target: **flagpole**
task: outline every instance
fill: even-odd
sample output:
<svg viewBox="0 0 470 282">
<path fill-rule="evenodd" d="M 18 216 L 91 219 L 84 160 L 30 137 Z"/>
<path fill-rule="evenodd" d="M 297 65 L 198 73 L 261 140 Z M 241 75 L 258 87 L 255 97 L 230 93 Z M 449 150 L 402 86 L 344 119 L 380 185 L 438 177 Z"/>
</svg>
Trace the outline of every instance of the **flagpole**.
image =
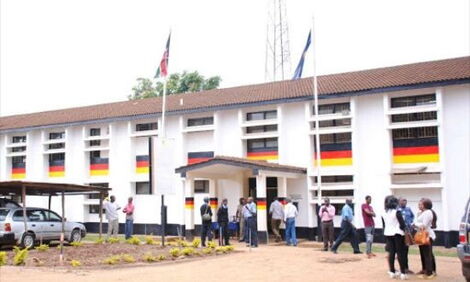
<svg viewBox="0 0 470 282">
<path fill-rule="evenodd" d="M 163 91 L 162 106 L 162 125 L 161 136 L 163 139 L 166 137 L 165 116 L 166 118 L 166 103 L 167 85 L 167 76 L 165 76 L 163 87 Z"/>
<path fill-rule="evenodd" d="M 315 134 L 315 164 L 317 171 L 317 187 L 318 205 L 321 205 L 322 192 L 321 187 L 322 183 L 321 176 L 321 157 L 320 146 L 319 117 L 318 94 L 318 90 L 316 68 L 316 41 L 317 37 L 315 35 L 315 20 L 312 16 L 312 38 L 313 60 L 313 90 L 314 102 Z"/>
</svg>

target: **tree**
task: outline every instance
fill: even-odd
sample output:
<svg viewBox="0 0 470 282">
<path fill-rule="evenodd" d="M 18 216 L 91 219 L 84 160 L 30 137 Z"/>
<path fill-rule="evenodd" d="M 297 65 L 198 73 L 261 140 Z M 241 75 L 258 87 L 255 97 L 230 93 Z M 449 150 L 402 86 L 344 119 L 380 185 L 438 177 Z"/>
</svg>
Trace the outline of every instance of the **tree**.
<svg viewBox="0 0 470 282">
<path fill-rule="evenodd" d="M 167 81 L 167 95 L 173 95 L 171 94 L 196 92 L 218 88 L 221 81 L 220 76 L 213 76 L 206 79 L 196 71 L 190 72 L 185 71 L 182 73 L 175 73 L 170 75 Z M 137 85 L 132 88 L 133 94 L 128 96 L 128 100 L 135 100 L 159 96 L 163 96 L 163 82 L 159 81 L 155 82 L 153 80 L 146 78 L 137 78 Z"/>
</svg>

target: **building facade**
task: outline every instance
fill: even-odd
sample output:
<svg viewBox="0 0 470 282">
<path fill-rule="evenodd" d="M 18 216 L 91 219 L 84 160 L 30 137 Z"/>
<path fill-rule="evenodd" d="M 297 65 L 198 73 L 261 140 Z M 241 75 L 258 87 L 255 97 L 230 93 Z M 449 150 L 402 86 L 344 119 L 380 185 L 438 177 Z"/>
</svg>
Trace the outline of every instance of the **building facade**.
<svg viewBox="0 0 470 282">
<path fill-rule="evenodd" d="M 210 197 L 214 209 L 223 198 L 228 198 L 230 219 L 235 215 L 239 197 L 255 196 L 258 207 L 258 232 L 265 239 L 269 230 L 267 210 L 273 197 L 291 197 L 299 209 L 297 227 L 299 236 L 314 239 L 317 233 L 317 210 L 324 197 L 329 197 L 339 213 L 346 198 L 353 198 L 356 226 L 363 227 L 360 207 L 366 195 L 372 195 L 372 205 L 381 216 L 385 196 L 392 194 L 407 198 L 412 211 L 417 212 L 417 202 L 423 197 L 431 197 L 437 216 L 438 243 L 448 245 L 457 244 L 459 219 L 470 194 L 470 57 L 459 58 L 319 77 L 319 113 L 315 116 L 310 78 L 171 96 L 168 100 L 168 115 L 166 119 L 166 137 L 172 140 L 171 155 L 158 150 L 155 137 L 161 134 L 161 102 L 159 98 L 102 105 L 0 118 L 0 180 L 19 180 L 87 184 L 111 187 L 119 204 L 125 205 L 127 197 L 132 196 L 135 202 L 135 230 L 139 233 L 160 233 L 161 186 L 165 184 L 165 203 L 168 207 L 168 229 L 170 233 L 190 236 L 197 233 L 201 220 L 199 209 L 204 197 Z M 66 213 L 69 220 L 84 222 L 89 230 L 96 231 L 99 211 L 97 195 L 67 196 Z M 318 167 L 315 156 L 316 117 L 319 125 L 321 161 Z M 30 205 L 46 206 L 47 199 L 31 197 Z M 51 201 L 53 209 L 60 209 L 59 199 Z M 336 215 L 335 226 L 340 227 L 340 217 Z M 382 226 L 380 217 L 375 220 L 378 228 Z M 318 168 L 321 175 L 320 186 L 317 180 Z"/>
</svg>

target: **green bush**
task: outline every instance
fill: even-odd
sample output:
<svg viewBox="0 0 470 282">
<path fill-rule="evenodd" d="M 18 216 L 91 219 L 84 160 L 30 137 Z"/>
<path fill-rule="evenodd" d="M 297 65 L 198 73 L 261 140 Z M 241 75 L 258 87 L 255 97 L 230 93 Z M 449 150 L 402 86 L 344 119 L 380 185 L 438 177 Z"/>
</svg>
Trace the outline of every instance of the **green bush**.
<svg viewBox="0 0 470 282">
<path fill-rule="evenodd" d="M 157 259 L 158 261 L 162 261 L 166 259 L 166 256 L 162 254 L 158 256 Z"/>
<path fill-rule="evenodd" d="M 169 250 L 170 255 L 174 258 L 179 257 L 181 254 L 181 252 L 179 248 L 173 248 Z"/>
<path fill-rule="evenodd" d="M 217 253 L 226 253 L 228 252 L 226 248 L 227 247 L 222 246 L 218 246 L 220 247 L 216 247 L 215 250 Z"/>
<path fill-rule="evenodd" d="M 207 245 L 208 248 L 215 249 L 216 247 L 216 243 L 213 241 L 209 241 Z"/>
<path fill-rule="evenodd" d="M 7 253 L 5 251 L 1 251 L 3 252 L 0 252 L 0 266 L 6 265 L 7 263 Z"/>
<path fill-rule="evenodd" d="M 177 241 L 178 246 L 184 248 L 189 247 L 189 243 L 184 240 L 181 240 L 181 239 Z"/>
<path fill-rule="evenodd" d="M 132 255 L 126 254 L 122 254 L 124 255 L 121 255 L 122 262 L 123 261 L 127 263 L 132 263 L 136 262 L 136 260 Z"/>
<path fill-rule="evenodd" d="M 110 238 L 106 241 L 111 244 L 119 243 L 120 241 L 120 239 L 118 238 Z"/>
<path fill-rule="evenodd" d="M 225 246 L 226 250 L 230 252 L 234 250 L 235 249 L 233 245 L 227 245 L 229 246 Z"/>
<path fill-rule="evenodd" d="M 120 262 L 121 261 L 121 257 L 118 255 L 114 255 L 116 256 L 112 256 L 105 259 L 103 261 L 105 264 L 114 265 Z"/>
<path fill-rule="evenodd" d="M 106 241 L 104 239 L 100 238 L 96 240 L 95 243 L 95 244 L 100 245 L 98 244 L 102 244 Z"/>
<path fill-rule="evenodd" d="M 78 267 L 82 265 L 80 261 L 76 260 L 71 260 L 70 265 L 73 267 Z"/>
<path fill-rule="evenodd" d="M 79 247 L 83 246 L 83 242 L 71 242 L 70 245 L 74 247 Z"/>
<path fill-rule="evenodd" d="M 14 251 L 15 255 L 13 259 L 13 263 L 15 266 L 24 265 L 28 256 L 29 252 L 28 248 L 22 249 L 22 250 L 19 248 L 15 246 L 14 249 Z"/>
<path fill-rule="evenodd" d="M 212 254 L 213 250 L 212 248 L 205 248 L 202 250 L 203 254 L 208 255 Z"/>
<path fill-rule="evenodd" d="M 143 260 L 143 261 L 147 262 L 151 263 L 149 262 L 154 262 L 158 261 L 158 257 L 153 256 L 151 253 L 147 253 L 145 254 L 144 254 L 142 258 Z"/>
<path fill-rule="evenodd" d="M 49 250 L 49 245 L 45 244 L 42 244 L 37 247 L 35 247 L 36 250 L 40 252 L 44 252 L 48 250 Z"/>
<path fill-rule="evenodd" d="M 194 253 L 194 248 L 188 247 L 186 248 L 185 248 L 181 250 L 181 254 L 185 256 L 192 256 Z"/>
<path fill-rule="evenodd" d="M 141 244 L 141 240 L 139 238 L 132 236 L 132 237 L 126 240 L 126 243 L 135 245 L 139 245 Z"/>
<path fill-rule="evenodd" d="M 145 236 L 145 243 L 148 245 L 157 245 L 158 243 L 158 242 L 154 240 L 151 236 L 147 236 L 146 238 Z"/>
<path fill-rule="evenodd" d="M 192 247 L 197 248 L 199 247 L 201 243 L 201 239 L 199 238 L 195 238 L 191 243 Z"/>
</svg>

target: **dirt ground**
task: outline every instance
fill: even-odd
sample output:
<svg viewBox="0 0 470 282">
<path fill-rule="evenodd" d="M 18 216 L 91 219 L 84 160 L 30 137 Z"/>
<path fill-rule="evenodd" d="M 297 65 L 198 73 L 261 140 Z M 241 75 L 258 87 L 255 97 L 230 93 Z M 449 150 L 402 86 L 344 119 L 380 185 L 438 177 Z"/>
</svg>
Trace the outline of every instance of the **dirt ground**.
<svg viewBox="0 0 470 282">
<path fill-rule="evenodd" d="M 200 260 L 172 261 L 144 266 L 116 268 L 104 270 L 91 270 L 87 269 L 71 270 L 66 270 L 55 268 L 21 267 L 5 266 L 0 268 L 0 281 L 35 281 L 39 282 L 64 281 L 70 282 L 75 281 L 93 282 L 116 281 L 243 281 L 366 281 L 390 281 L 386 274 L 387 268 L 385 253 L 377 254 L 376 258 L 368 259 L 363 255 L 355 255 L 343 252 L 336 255 L 329 252 L 321 252 L 313 244 L 305 243 L 298 247 L 276 246 L 263 246 L 250 250 L 242 245 L 235 245 L 238 252 L 225 256 L 216 256 Z M 461 275 L 461 266 L 458 258 L 438 256 L 437 261 L 437 278 L 433 281 L 465 281 Z M 415 270 L 420 270 L 420 259 L 418 255 L 410 255 L 410 269 Z M 416 276 L 410 275 L 409 281 L 420 281 Z"/>
</svg>

